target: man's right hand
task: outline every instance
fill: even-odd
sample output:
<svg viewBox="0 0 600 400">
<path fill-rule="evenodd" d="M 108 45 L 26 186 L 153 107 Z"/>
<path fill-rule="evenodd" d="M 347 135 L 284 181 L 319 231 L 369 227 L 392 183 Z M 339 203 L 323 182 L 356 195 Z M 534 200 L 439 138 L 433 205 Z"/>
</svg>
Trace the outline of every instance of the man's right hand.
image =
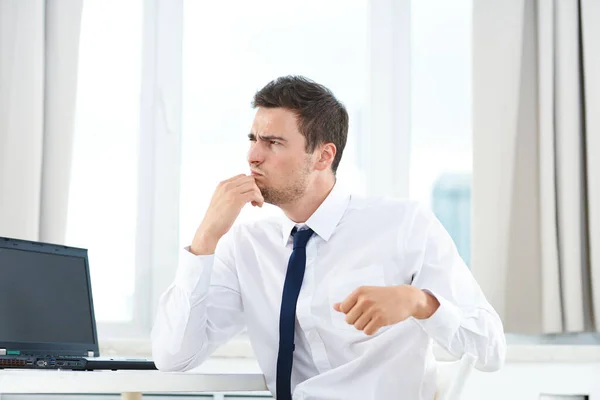
<svg viewBox="0 0 600 400">
<path fill-rule="evenodd" d="M 203 220 L 196 232 L 190 250 L 194 255 L 206 255 L 213 254 L 220 238 L 229 231 L 245 204 L 250 202 L 254 206 L 262 207 L 264 200 L 259 188 L 256 184 L 254 177 L 241 174 L 219 183 L 212 197 L 210 204 Z"/>
</svg>

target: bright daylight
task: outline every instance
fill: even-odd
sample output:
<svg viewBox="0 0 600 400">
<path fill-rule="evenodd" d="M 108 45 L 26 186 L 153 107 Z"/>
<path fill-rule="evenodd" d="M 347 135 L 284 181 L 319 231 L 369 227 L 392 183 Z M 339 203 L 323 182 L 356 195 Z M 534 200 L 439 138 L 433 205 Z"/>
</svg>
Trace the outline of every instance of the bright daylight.
<svg viewBox="0 0 600 400">
<path fill-rule="evenodd" d="M 287 400 L 591 400 L 600 398 L 600 38 L 600 0 L 222 0 L 0 0 L 0 400 L 278 399 Z"/>
</svg>

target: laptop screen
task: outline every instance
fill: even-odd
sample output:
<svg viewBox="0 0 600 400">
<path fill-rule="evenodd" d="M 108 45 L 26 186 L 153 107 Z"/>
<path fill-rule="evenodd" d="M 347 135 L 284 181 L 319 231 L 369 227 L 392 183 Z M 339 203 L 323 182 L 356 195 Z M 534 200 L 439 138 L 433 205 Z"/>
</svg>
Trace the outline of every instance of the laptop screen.
<svg viewBox="0 0 600 400">
<path fill-rule="evenodd" d="M 46 248 L 42 251 L 27 249 L 32 242 L 17 241 L 22 245 L 14 248 L 6 246 L 0 248 L 0 342 L 15 342 L 96 344 L 95 330 L 88 278 L 87 251 L 82 249 L 59 250 L 62 246 L 52 249 L 52 245 L 42 245 Z"/>
</svg>

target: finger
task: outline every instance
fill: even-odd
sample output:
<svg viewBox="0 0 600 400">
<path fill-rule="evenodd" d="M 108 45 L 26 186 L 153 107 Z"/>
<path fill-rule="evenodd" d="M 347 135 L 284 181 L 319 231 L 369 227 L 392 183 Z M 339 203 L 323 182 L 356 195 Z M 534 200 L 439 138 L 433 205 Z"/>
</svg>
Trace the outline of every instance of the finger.
<svg viewBox="0 0 600 400">
<path fill-rule="evenodd" d="M 226 183 L 232 182 L 242 177 L 246 176 L 248 175 L 243 174 L 239 174 L 237 175 L 232 177 L 221 182 L 221 183 L 225 184 Z"/>
<path fill-rule="evenodd" d="M 236 187 L 236 192 L 242 194 L 255 190 L 258 190 L 260 193 L 260 190 L 254 181 L 249 181 L 251 182 L 245 182 L 241 184 Z"/>
<path fill-rule="evenodd" d="M 255 184 L 253 188 L 244 193 L 255 193 L 257 197 L 251 201 L 255 206 L 262 207 L 264 203 L 264 198 L 261 191 L 260 190 Z"/>
<path fill-rule="evenodd" d="M 340 305 L 341 307 L 341 303 L 339 302 L 338 302 L 333 305 L 333 309 L 338 312 L 341 312 Z"/>
<path fill-rule="evenodd" d="M 357 301 L 358 297 L 356 290 L 347 296 L 345 300 L 341 303 L 340 307 L 340 311 L 346 313 L 350 311 L 353 308 Z"/>
<path fill-rule="evenodd" d="M 363 330 L 365 334 L 370 335 L 374 335 L 379 329 L 382 326 L 378 319 L 374 318 L 372 318 L 369 323 L 365 326 L 364 330 Z"/>
<path fill-rule="evenodd" d="M 258 193 L 255 191 L 251 191 L 242 195 L 243 198 L 245 203 L 247 203 L 256 202 L 259 207 L 261 207 L 264 202 L 264 200 L 259 191 Z"/>
<path fill-rule="evenodd" d="M 251 201 L 251 204 L 252 206 L 262 208 L 262 207 L 264 204 L 264 200 L 260 202 L 256 201 L 252 200 L 254 201 Z"/>
<path fill-rule="evenodd" d="M 346 322 L 350 325 L 354 325 L 357 320 L 362 316 L 364 311 L 365 311 L 358 302 L 350 310 L 346 312 Z"/>
<path fill-rule="evenodd" d="M 264 202 L 264 198 L 262 194 L 262 193 L 258 187 L 256 187 L 256 191 L 258 200 L 256 200 L 257 205 L 260 207 L 262 207 L 263 206 L 265 201 Z"/>
<path fill-rule="evenodd" d="M 240 184 L 242 184 L 248 181 L 248 176 L 244 175 L 245 174 L 240 174 L 224 181 L 220 182 L 219 187 L 221 187 L 227 190 L 230 190 L 235 188 Z"/>
<path fill-rule="evenodd" d="M 236 186 L 234 187 L 240 187 L 240 186 L 248 184 L 248 183 L 255 184 L 255 179 L 253 176 L 243 175 L 231 182 Z"/>
<path fill-rule="evenodd" d="M 354 327 L 358 330 L 363 330 L 368 324 L 371 321 L 372 317 L 367 313 L 363 313 L 354 324 Z"/>
</svg>

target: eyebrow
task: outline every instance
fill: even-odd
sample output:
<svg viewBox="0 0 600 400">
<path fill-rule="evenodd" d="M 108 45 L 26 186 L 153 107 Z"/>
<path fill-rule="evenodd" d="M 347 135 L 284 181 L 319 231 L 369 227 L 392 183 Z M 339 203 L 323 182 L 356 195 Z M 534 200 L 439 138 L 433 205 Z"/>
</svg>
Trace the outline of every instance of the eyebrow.
<svg viewBox="0 0 600 400">
<path fill-rule="evenodd" d="M 279 136 L 271 135 L 267 135 L 259 136 L 261 135 L 257 136 L 263 141 L 276 141 L 286 142 L 288 141 L 284 138 Z M 247 137 L 251 140 L 256 140 L 256 135 L 253 133 L 249 133 Z"/>
</svg>

